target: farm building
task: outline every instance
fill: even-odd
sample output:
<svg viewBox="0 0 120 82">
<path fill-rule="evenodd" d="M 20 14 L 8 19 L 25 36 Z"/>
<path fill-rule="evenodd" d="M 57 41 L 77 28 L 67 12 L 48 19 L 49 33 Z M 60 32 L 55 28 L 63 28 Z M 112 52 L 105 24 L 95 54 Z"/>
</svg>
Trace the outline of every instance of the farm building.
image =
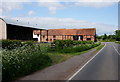
<svg viewBox="0 0 120 82">
<path fill-rule="evenodd" d="M 95 35 L 96 37 L 96 29 L 94 28 L 78 29 L 50 29 L 46 30 L 44 29 L 40 29 L 26 25 L 27 26 L 23 25 L 22 25 L 14 23 L 14 24 L 7 22 L 0 18 L 0 40 L 3 39 L 18 40 L 35 40 L 41 42 L 53 42 L 55 40 L 76 40 L 85 41 L 89 40 L 94 41 L 96 40 Z"/>
<path fill-rule="evenodd" d="M 33 35 L 33 30 L 42 30 L 40 29 L 39 29 L 27 26 L 23 26 L 19 25 L 11 24 L 7 22 L 5 22 L 1 17 L 0 20 L 0 40 L 3 39 L 17 40 L 34 40 Z"/>
<path fill-rule="evenodd" d="M 56 29 L 42 30 L 34 30 L 33 33 L 34 36 L 38 36 L 35 38 L 38 38 L 38 41 L 45 42 L 53 42 L 55 40 L 75 40 L 86 41 L 90 40 L 91 41 L 95 41 L 96 40 L 95 35 L 96 37 L 96 29 L 94 28 L 87 28 L 85 29 Z"/>
</svg>

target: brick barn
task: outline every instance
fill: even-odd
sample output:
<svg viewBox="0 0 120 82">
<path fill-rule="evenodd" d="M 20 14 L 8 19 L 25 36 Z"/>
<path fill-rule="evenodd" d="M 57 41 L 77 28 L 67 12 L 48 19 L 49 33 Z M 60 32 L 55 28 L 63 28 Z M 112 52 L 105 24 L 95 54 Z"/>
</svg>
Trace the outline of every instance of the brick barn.
<svg viewBox="0 0 120 82">
<path fill-rule="evenodd" d="M 43 42 L 53 42 L 55 40 L 73 40 L 86 41 L 90 41 L 88 40 L 93 41 L 97 40 L 96 39 L 95 36 L 96 38 L 96 28 L 88 28 L 84 29 L 56 29 L 42 30 L 34 30 L 33 32 L 33 36 L 37 36 L 38 37 L 34 37 L 38 39 L 38 41 Z"/>
</svg>

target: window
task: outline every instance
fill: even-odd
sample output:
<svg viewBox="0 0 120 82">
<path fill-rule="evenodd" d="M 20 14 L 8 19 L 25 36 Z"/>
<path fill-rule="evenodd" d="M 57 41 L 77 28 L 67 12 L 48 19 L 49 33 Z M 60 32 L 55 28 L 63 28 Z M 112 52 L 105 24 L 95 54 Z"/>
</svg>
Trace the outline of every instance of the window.
<svg viewBox="0 0 120 82">
<path fill-rule="evenodd" d="M 39 37 L 39 34 L 36 35 Z"/>
<path fill-rule="evenodd" d="M 45 35 L 43 35 L 43 38 L 45 38 Z"/>
<path fill-rule="evenodd" d="M 55 38 L 54 40 L 56 40 Z"/>
<path fill-rule="evenodd" d="M 53 38 L 56 38 L 55 34 L 54 36 L 53 34 Z"/>
<path fill-rule="evenodd" d="M 49 40 L 52 41 L 52 39 Z"/>
<path fill-rule="evenodd" d="M 87 38 L 87 40 L 91 40 L 91 38 Z"/>
</svg>

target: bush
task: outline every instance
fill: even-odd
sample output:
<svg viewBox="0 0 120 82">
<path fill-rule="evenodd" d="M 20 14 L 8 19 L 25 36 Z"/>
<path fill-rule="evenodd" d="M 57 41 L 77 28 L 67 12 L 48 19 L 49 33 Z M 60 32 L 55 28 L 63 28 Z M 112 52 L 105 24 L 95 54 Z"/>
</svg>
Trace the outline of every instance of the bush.
<svg viewBox="0 0 120 82">
<path fill-rule="evenodd" d="M 56 46 L 63 47 L 61 46 L 66 47 L 67 47 L 80 44 L 91 44 L 95 42 L 91 41 L 81 41 L 69 40 L 56 40 L 53 42 Z"/>
<path fill-rule="evenodd" d="M 23 42 L 19 40 L 2 40 L 2 48 L 5 49 L 10 50 L 22 47 L 23 46 L 28 46 L 28 45 L 32 46 L 34 42 L 32 41 L 25 41 Z"/>
<path fill-rule="evenodd" d="M 2 48 L 5 49 L 11 50 L 19 47 L 23 46 L 23 45 L 20 40 L 2 40 Z"/>
<path fill-rule="evenodd" d="M 94 42 L 92 41 L 82 41 L 68 40 L 56 40 L 51 44 L 55 44 L 55 46 L 51 48 L 48 49 L 48 51 L 58 51 L 65 48 L 72 47 L 76 45 L 80 45 L 89 44 L 94 44 Z"/>
<path fill-rule="evenodd" d="M 89 44 L 79 45 L 72 47 L 65 48 L 61 50 L 59 50 L 59 52 L 66 53 L 72 53 L 79 52 L 91 49 L 92 48 L 96 47 L 100 45 L 100 43 L 97 43 L 93 44 Z"/>
<path fill-rule="evenodd" d="M 27 45 L 29 46 L 24 46 L 20 48 L 14 49 L 10 51 L 11 50 L 3 50 L 2 53 L 3 54 L 2 58 L 3 68 L 2 67 L 3 74 L 2 72 L 3 76 L 2 74 L 3 81 L 12 80 L 13 80 L 17 77 L 23 76 L 30 73 L 35 71 L 39 69 L 41 69 L 52 64 L 52 60 L 49 57 L 49 56 L 44 53 L 41 52 L 40 47 L 41 46 L 34 45 L 36 46 L 31 45 L 33 46 Z"/>
</svg>

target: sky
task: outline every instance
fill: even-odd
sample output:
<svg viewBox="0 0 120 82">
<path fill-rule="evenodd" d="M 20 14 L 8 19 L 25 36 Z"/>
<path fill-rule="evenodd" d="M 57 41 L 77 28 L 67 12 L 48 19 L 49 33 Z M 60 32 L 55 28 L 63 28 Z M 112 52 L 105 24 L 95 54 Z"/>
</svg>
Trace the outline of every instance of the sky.
<svg viewBox="0 0 120 82">
<path fill-rule="evenodd" d="M 105 0 L 107 1 L 101 0 L 68 0 L 60 1 L 62 0 L 38 0 L 34 1 L 30 0 L 13 0 L 9 1 L 5 0 L 4 1 L 2 0 L 2 2 L 0 5 L 0 17 L 4 19 L 5 21 L 9 23 L 22 25 L 27 26 L 31 26 L 36 28 L 45 29 L 64 29 L 62 28 L 71 29 L 90 28 L 96 28 L 97 30 L 97 34 L 100 35 L 105 34 L 103 33 L 110 34 L 114 34 L 114 31 L 118 29 L 118 0 Z"/>
</svg>

